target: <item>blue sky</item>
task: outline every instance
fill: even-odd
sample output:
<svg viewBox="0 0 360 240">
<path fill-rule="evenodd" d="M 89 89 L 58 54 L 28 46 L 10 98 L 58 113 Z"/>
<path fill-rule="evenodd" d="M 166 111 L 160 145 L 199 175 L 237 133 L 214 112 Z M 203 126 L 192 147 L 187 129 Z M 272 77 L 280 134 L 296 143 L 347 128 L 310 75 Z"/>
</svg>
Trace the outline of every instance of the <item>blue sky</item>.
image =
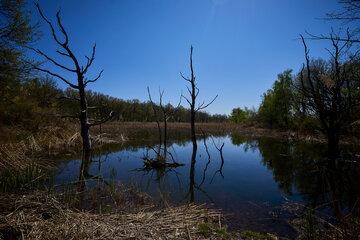
<svg viewBox="0 0 360 240">
<path fill-rule="evenodd" d="M 179 72 L 189 73 L 188 61 L 190 44 L 194 46 L 194 65 L 200 90 L 199 101 L 209 100 L 218 93 L 218 99 L 206 110 L 211 113 L 229 114 L 232 108 L 240 106 L 258 107 L 263 92 L 270 88 L 278 73 L 290 68 L 298 72 L 304 59 L 302 46 L 297 37 L 306 30 L 315 33 L 328 33 L 333 25 L 336 29 L 337 24 L 319 19 L 327 13 L 340 8 L 336 0 L 108 0 L 50 1 L 40 0 L 43 11 L 53 21 L 56 11 L 61 8 L 63 23 L 70 36 L 70 46 L 85 64 L 84 54 L 90 54 L 92 43 L 97 42 L 97 54 L 90 76 L 96 75 L 97 71 L 104 69 L 103 77 L 89 88 L 93 90 L 124 99 L 134 99 L 147 100 L 146 86 L 152 89 L 154 97 L 159 87 L 165 90 L 165 100 L 177 104 L 181 92 L 186 93 L 185 81 L 181 79 Z M 35 46 L 55 57 L 56 46 L 50 37 L 46 23 L 41 22 L 41 29 L 43 36 Z M 327 57 L 327 53 L 324 49 L 327 43 L 311 41 L 309 45 L 312 57 Z M 29 6 L 34 21 L 41 20 L 32 2 Z M 72 75 L 58 71 L 75 82 Z M 45 65 L 56 71 L 49 63 Z M 60 87 L 66 86 L 59 82 Z"/>
</svg>

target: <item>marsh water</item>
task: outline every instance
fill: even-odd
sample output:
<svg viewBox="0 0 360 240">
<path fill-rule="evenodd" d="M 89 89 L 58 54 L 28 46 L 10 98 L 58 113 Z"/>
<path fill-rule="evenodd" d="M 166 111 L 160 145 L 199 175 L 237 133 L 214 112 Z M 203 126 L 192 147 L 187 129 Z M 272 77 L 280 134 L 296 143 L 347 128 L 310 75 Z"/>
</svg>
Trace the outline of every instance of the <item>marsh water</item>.
<svg viewBox="0 0 360 240">
<path fill-rule="evenodd" d="M 204 203 L 211 207 L 222 209 L 231 228 L 238 229 L 249 229 L 276 233 L 281 236 L 292 238 L 296 234 L 294 228 L 288 223 L 300 214 L 293 206 L 303 206 L 302 210 L 316 207 L 319 212 L 328 218 L 333 218 L 352 210 L 356 204 L 360 193 L 360 188 L 358 181 L 360 174 L 359 168 L 356 163 L 346 161 L 330 166 L 326 165 L 326 150 L 324 145 L 285 141 L 281 141 L 268 138 L 260 138 L 254 139 L 235 134 L 199 138 L 195 161 L 192 161 L 192 142 L 182 134 L 171 134 L 168 148 L 172 156 L 168 161 L 174 160 L 185 165 L 179 167 L 162 170 L 145 170 L 143 164 L 143 156 L 155 156 L 151 147 L 156 147 L 157 143 L 156 139 L 152 140 L 144 133 L 136 137 L 136 141 L 130 140 L 103 150 L 93 156 L 88 172 L 92 175 L 101 176 L 105 179 L 115 179 L 121 183 L 135 185 L 138 189 L 147 193 L 156 201 L 167 201 L 174 205 L 192 201 L 199 204 Z M 56 175 L 56 183 L 65 183 L 78 180 L 81 163 L 81 159 L 70 159 L 62 162 Z M 223 151 L 218 151 L 223 143 Z"/>
</svg>

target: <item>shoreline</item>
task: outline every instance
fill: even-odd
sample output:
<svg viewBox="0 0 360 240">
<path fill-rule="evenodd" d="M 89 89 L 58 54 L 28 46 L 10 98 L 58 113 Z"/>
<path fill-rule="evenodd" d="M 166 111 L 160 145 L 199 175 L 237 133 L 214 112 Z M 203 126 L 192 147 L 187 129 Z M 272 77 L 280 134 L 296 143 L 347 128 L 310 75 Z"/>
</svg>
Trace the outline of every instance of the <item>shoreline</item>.
<svg viewBox="0 0 360 240">
<path fill-rule="evenodd" d="M 62 156 L 66 158 L 80 155 L 81 151 L 81 138 L 79 132 L 79 126 L 73 123 L 71 124 L 64 123 L 64 126 L 50 126 L 40 129 L 38 133 L 34 135 L 28 133 L 24 134 L 18 129 L 8 129 L 1 131 L 10 134 L 14 132 L 24 137 L 20 138 L 16 137 L 10 141 L 4 141 L 0 143 L 0 170 L 8 166 L 19 167 L 23 164 L 36 160 L 40 165 L 52 165 L 57 162 L 52 161 Z M 196 123 L 198 139 L 211 135 L 215 136 L 236 135 L 255 139 L 263 137 L 283 141 L 289 141 L 322 144 L 326 144 L 326 139 L 320 134 L 315 135 L 289 131 L 284 131 L 261 128 L 254 126 L 244 125 L 229 123 Z M 132 141 L 158 141 L 158 130 L 155 122 L 110 122 L 92 129 L 91 134 L 94 151 L 98 150 L 103 147 L 121 144 L 125 144 Z M 178 123 L 170 122 L 168 125 L 168 139 L 175 137 L 183 140 L 190 139 L 190 125 L 187 123 Z M 346 136 L 341 140 L 340 144 L 348 146 L 356 147 L 360 146 L 360 138 Z"/>
</svg>

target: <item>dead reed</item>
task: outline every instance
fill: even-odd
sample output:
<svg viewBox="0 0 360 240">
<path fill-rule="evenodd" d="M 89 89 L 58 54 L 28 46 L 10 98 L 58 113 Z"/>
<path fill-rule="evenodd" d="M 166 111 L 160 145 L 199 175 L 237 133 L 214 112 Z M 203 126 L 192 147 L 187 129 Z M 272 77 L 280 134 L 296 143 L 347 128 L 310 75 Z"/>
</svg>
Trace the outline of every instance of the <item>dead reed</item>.
<svg viewBox="0 0 360 240">
<path fill-rule="evenodd" d="M 219 224 L 220 216 L 219 211 L 207 209 L 203 206 L 189 205 L 177 207 L 171 207 L 161 210 L 146 210 L 135 213 L 95 214 L 88 212 L 82 212 L 65 208 L 54 195 L 44 194 L 40 192 L 25 196 L 18 196 L 14 195 L 10 196 L 14 198 L 12 211 L 0 217 L 0 234 L 12 234 L 24 239 L 205 239 L 199 230 L 199 225 L 208 222 Z M 9 202 L 9 195 L 6 200 L 0 197 L 0 202 Z"/>
</svg>

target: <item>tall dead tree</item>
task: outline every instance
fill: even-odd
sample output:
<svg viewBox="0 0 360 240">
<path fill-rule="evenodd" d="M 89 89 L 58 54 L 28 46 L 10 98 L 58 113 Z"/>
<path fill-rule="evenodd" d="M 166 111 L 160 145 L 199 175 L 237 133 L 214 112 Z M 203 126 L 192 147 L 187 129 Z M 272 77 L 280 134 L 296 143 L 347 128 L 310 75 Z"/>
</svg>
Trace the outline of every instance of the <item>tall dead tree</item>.
<svg viewBox="0 0 360 240">
<path fill-rule="evenodd" d="M 206 108 L 214 102 L 218 96 L 217 94 L 209 103 L 207 103 L 203 102 L 197 105 L 197 98 L 199 94 L 200 91 L 197 85 L 196 77 L 194 72 L 193 65 L 192 54 L 193 56 L 193 46 L 191 46 L 190 51 L 190 68 L 191 76 L 189 77 L 185 77 L 181 72 L 180 74 L 182 78 L 190 84 L 190 87 L 186 85 L 190 98 L 183 95 L 182 96 L 187 102 L 189 104 L 190 108 L 190 117 L 191 133 L 191 137 L 194 149 L 195 148 L 197 148 L 196 137 L 196 131 L 195 126 L 196 116 L 197 112 Z"/>
<path fill-rule="evenodd" d="M 53 39 L 60 49 L 56 51 L 60 56 L 68 59 L 73 63 L 73 67 L 67 67 L 45 53 L 38 49 L 32 49 L 38 54 L 43 57 L 61 70 L 64 70 L 73 74 L 76 79 L 76 83 L 75 83 L 61 75 L 46 69 L 36 66 L 34 68 L 39 71 L 43 72 L 56 78 L 61 80 L 78 93 L 78 97 L 66 98 L 69 100 L 79 102 L 80 111 L 78 115 L 63 116 L 61 117 L 66 117 L 78 119 L 80 123 L 84 157 L 89 156 L 91 149 L 91 141 L 89 131 L 90 127 L 104 123 L 109 120 L 113 116 L 113 112 L 110 112 L 109 116 L 102 119 L 89 119 L 88 110 L 93 107 L 88 106 L 86 95 L 86 88 L 89 83 L 94 83 L 101 77 L 103 70 L 100 71 L 96 77 L 90 79 L 85 77 L 95 58 L 96 48 L 96 44 L 93 45 L 91 56 L 85 56 L 87 60 L 85 65 L 81 65 L 78 59 L 70 48 L 69 45 L 69 37 L 61 21 L 60 10 L 56 14 L 57 23 L 62 35 L 63 41 L 61 41 L 51 21 L 46 18 L 38 4 L 35 5 L 41 17 L 49 26 Z"/>
</svg>

